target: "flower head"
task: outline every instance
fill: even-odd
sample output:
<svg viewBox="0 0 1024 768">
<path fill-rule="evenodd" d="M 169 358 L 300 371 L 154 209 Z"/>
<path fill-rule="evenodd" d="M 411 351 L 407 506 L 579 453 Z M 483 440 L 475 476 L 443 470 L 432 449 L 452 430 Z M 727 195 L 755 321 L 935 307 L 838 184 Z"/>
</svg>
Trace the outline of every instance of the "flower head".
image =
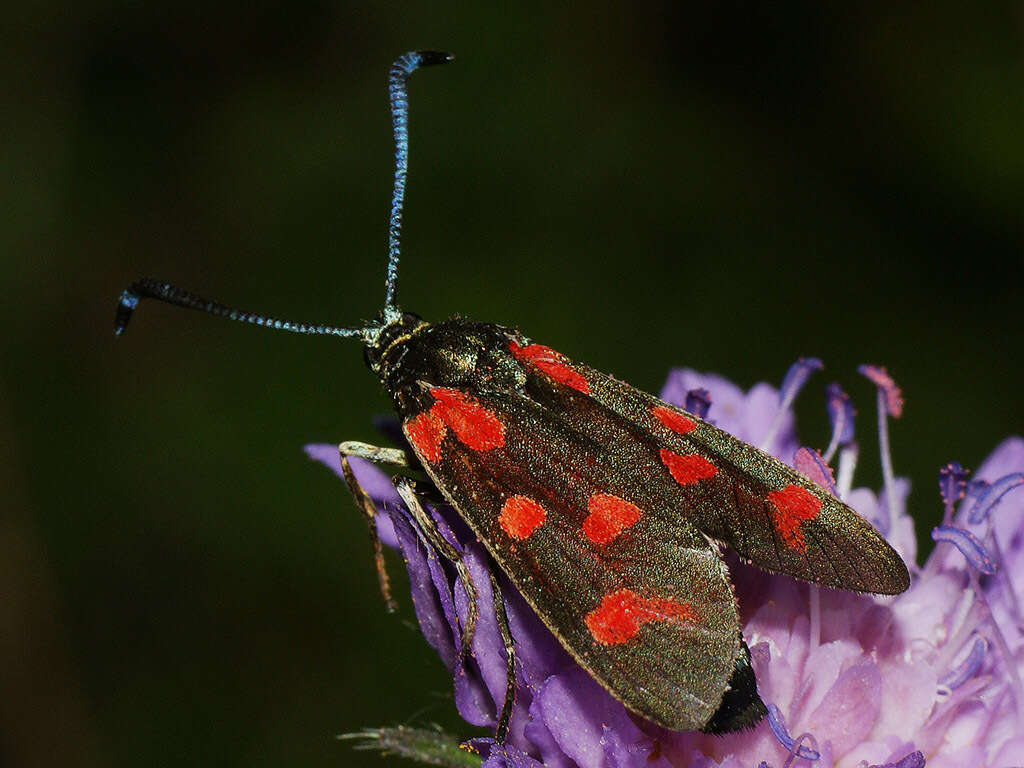
<svg viewBox="0 0 1024 768">
<path fill-rule="evenodd" d="M 1000 445 L 969 482 L 955 463 L 943 470 L 936 502 L 947 507 L 935 550 L 924 566 L 917 569 L 914 526 L 905 509 L 910 483 L 889 473 L 880 491 L 851 485 L 857 452 L 850 399 L 833 384 L 826 391 L 834 432 L 825 455 L 799 446 L 789 405 L 819 361 L 806 359 L 794 365 L 781 392 L 762 382 L 746 393 L 720 376 L 673 370 L 660 396 L 671 403 L 708 408 L 706 418 L 743 440 L 762 447 L 825 484 L 882 531 L 911 567 L 912 583 L 907 593 L 887 598 L 814 587 L 728 559 L 760 693 L 771 714 L 754 729 L 722 736 L 664 731 L 629 712 L 577 665 L 506 579 L 497 575 L 515 647 L 517 695 L 506 744 L 476 738 L 466 745 L 484 759 L 486 768 L 548 766 L 552 768 L 663 768 L 670 766 L 740 768 L 797 763 L 822 767 L 895 766 L 902 768 L 999 768 L 1024 763 L 1024 705 L 1021 684 L 1024 632 L 1019 596 L 1024 587 L 1024 490 L 1024 439 L 1012 438 Z M 479 618 L 470 656 L 458 652 L 470 602 L 452 567 L 429 544 L 383 473 L 368 462 L 352 459 L 353 472 L 374 501 L 382 541 L 400 551 L 408 569 L 414 609 L 423 634 L 453 675 L 455 703 L 461 716 L 473 725 L 494 727 L 506 692 L 506 655 L 492 600 L 489 557 L 451 508 L 443 505 L 428 508 L 443 536 L 461 554 L 478 595 Z M 879 427 L 882 432 L 898 391 L 888 374 L 869 378 L 879 386 Z M 311 444 L 308 455 L 341 472 L 336 447 Z M 835 480 L 827 461 L 839 453 Z"/>
</svg>

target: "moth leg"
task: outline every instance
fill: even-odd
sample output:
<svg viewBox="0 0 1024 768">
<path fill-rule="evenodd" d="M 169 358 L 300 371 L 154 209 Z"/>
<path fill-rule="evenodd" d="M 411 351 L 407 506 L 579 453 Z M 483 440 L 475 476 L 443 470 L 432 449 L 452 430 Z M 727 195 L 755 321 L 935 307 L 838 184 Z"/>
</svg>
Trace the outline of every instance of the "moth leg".
<svg viewBox="0 0 1024 768">
<path fill-rule="evenodd" d="M 507 736 L 509 724 L 515 700 L 516 688 L 514 647 L 503 597 L 496 578 L 492 570 L 488 569 L 496 618 L 506 654 L 506 669 L 507 683 L 505 699 L 500 712 L 495 733 L 495 741 L 500 744 L 504 742 Z"/>
<path fill-rule="evenodd" d="M 376 523 L 376 509 L 370 496 L 360 485 L 353 472 L 348 458 L 353 456 L 374 462 L 407 467 L 409 463 L 404 451 L 393 448 L 382 448 L 354 441 L 339 444 L 339 453 L 344 479 L 357 505 L 367 523 L 377 572 L 380 591 L 388 612 L 395 612 L 397 605 L 391 593 L 390 581 L 383 555 L 383 549 Z"/>
<path fill-rule="evenodd" d="M 375 463 L 405 467 L 410 466 L 407 454 L 403 449 L 380 447 L 357 441 L 347 441 L 339 444 L 339 451 L 343 460 L 348 456 L 352 456 L 370 461 Z"/>
<path fill-rule="evenodd" d="M 465 662 L 471 650 L 478 614 L 478 594 L 461 556 L 455 549 L 442 535 L 433 519 L 425 510 L 420 500 L 415 481 L 408 477 L 399 475 L 392 478 L 399 495 L 412 513 L 418 524 L 431 545 L 452 563 L 467 595 L 467 614 L 462 633 L 460 653 L 461 659 Z"/>
</svg>

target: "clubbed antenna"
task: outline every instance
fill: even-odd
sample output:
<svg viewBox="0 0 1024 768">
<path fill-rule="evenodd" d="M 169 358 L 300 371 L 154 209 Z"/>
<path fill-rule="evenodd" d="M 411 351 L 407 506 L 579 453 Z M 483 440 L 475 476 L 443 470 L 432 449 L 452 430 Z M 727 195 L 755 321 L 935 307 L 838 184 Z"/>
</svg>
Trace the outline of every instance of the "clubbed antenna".
<svg viewBox="0 0 1024 768">
<path fill-rule="evenodd" d="M 408 107 L 406 85 L 409 75 L 418 68 L 452 61 L 454 57 L 448 53 L 432 51 L 404 53 L 391 67 L 388 80 L 395 144 L 395 173 L 389 227 L 389 252 L 383 320 L 386 325 L 398 319 L 400 313 L 395 303 L 395 287 L 400 249 L 401 228 L 408 160 Z M 150 298 L 236 321 L 308 335 L 328 335 L 340 337 L 363 337 L 368 343 L 378 335 L 382 326 L 378 323 L 356 328 L 288 321 L 246 311 L 206 299 L 166 282 L 153 279 L 142 279 L 131 284 L 119 297 L 115 317 L 115 335 L 122 335 L 141 299 Z"/>
<path fill-rule="evenodd" d="M 118 301 L 115 318 L 115 334 L 120 335 L 124 332 L 139 301 L 144 298 L 152 298 L 181 307 L 198 310 L 231 320 L 308 335 L 330 335 L 344 337 L 365 335 L 367 328 L 345 328 L 322 324 L 310 324 L 287 321 L 245 311 L 200 297 L 168 283 L 152 279 L 143 279 L 135 282 L 124 291 Z"/>
<path fill-rule="evenodd" d="M 398 262 L 399 263 L 402 220 L 408 164 L 408 104 L 406 84 L 410 75 L 420 67 L 442 64 L 452 61 L 454 57 L 451 53 L 432 51 L 419 51 L 405 54 L 394 63 L 389 73 L 389 94 L 395 145 L 395 169 L 389 228 L 389 256 L 387 268 L 384 312 L 385 322 L 391 322 L 399 313 L 395 299 Z"/>
</svg>

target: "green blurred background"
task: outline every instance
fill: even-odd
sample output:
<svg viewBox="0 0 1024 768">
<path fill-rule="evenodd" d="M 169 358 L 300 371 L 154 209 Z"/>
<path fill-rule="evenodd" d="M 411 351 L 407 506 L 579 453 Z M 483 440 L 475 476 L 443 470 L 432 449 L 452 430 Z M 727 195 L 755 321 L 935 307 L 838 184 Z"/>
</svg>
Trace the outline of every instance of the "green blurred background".
<svg viewBox="0 0 1024 768">
<path fill-rule="evenodd" d="M 519 326 L 535 338 L 652 391 L 676 364 L 720 372 L 744 386 L 778 379 L 797 355 L 821 355 L 829 368 L 814 380 L 798 406 L 804 442 L 821 447 L 827 439 L 821 387 L 841 380 L 860 407 L 861 483 L 878 484 L 872 389 L 854 373 L 859 361 L 886 364 L 907 392 L 906 416 L 892 427 L 896 472 L 913 478 L 912 510 L 926 530 L 939 515 L 934 471 L 951 458 L 974 468 L 1002 437 L 1022 430 L 1021 294 L 1024 192 L 1024 14 L 1019 3 L 984 3 L 944 11 L 933 3 L 861 3 L 839 15 L 814 3 L 588 3 L 573 11 L 542 3 L 283 3 L 27 2 L 2 14 L 0 188 L 4 346 L 0 407 L 3 509 L 0 543 L 0 759 L 6 765 L 379 765 L 380 759 L 333 738 L 368 725 L 438 723 L 469 736 L 454 714 L 448 677 L 415 630 L 407 597 L 397 618 L 382 611 L 363 524 L 338 481 L 302 455 L 304 441 L 376 438 L 369 420 L 389 407 L 355 343 L 268 333 L 153 304 L 144 305 L 127 337 L 115 343 L 111 327 L 115 298 L 130 279 L 150 274 L 245 307 L 296 319 L 351 323 L 376 314 L 381 296 L 392 153 L 384 77 L 391 59 L 409 48 L 440 47 L 457 53 L 455 65 L 418 74 L 412 82 L 412 170 L 400 299 L 429 319 L 458 313 Z"/>
</svg>

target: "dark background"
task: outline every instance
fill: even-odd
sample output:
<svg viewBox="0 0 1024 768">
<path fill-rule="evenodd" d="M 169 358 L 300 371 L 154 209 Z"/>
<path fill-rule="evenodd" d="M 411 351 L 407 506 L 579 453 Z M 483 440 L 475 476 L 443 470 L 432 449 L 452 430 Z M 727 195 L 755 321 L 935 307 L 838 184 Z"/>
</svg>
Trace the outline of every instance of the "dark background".
<svg viewBox="0 0 1024 768">
<path fill-rule="evenodd" d="M 863 3 L 839 16 L 815 2 L 680 4 L 589 2 L 572 11 L 531 2 L 504 9 L 475 3 L 293 2 L 33 3 L 5 10 L 0 65 L 0 232 L 5 340 L 0 385 L 0 731 L 5 765 L 378 765 L 380 760 L 333 738 L 366 726 L 439 722 L 465 736 L 450 702 L 450 682 L 413 627 L 407 596 L 399 618 L 382 611 L 362 523 L 339 482 L 301 454 L 307 440 L 375 439 L 370 417 L 389 409 L 355 342 L 272 334 L 153 304 L 144 305 L 127 337 L 116 343 L 110 329 L 115 299 L 128 280 L 151 274 L 249 308 L 297 319 L 353 323 L 377 313 L 381 296 L 392 150 L 384 78 L 390 60 L 409 48 L 442 47 L 459 55 L 454 65 L 417 74 L 412 83 L 412 170 L 400 299 L 429 319 L 461 314 L 519 326 L 540 341 L 652 391 L 675 364 L 720 372 L 744 386 L 779 378 L 797 355 L 815 354 L 827 362 L 798 405 L 804 442 L 821 448 L 827 439 L 820 388 L 834 377 L 860 405 L 861 483 L 879 484 L 872 387 L 854 373 L 858 362 L 886 364 L 907 392 L 906 416 L 892 427 L 896 470 L 915 482 L 910 506 L 926 531 L 939 514 L 934 471 L 951 458 L 974 468 L 1002 437 L 1020 431 L 1024 81 L 1021 4 Z"/>
</svg>

